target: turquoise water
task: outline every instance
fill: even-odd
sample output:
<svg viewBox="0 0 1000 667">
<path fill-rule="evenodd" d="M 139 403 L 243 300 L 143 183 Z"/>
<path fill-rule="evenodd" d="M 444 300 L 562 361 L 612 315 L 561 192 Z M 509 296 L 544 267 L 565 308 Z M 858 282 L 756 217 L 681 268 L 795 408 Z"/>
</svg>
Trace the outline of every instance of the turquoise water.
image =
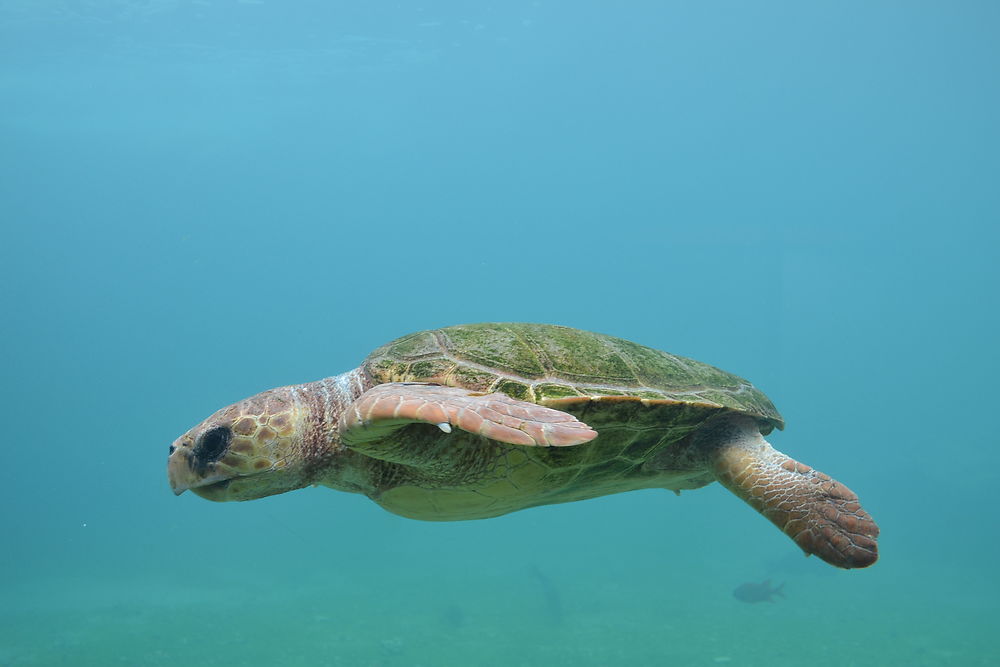
<svg viewBox="0 0 1000 667">
<path fill-rule="evenodd" d="M 736 666 L 991 665 L 1000 662 L 996 414 L 1000 137 L 1000 5 L 990 2 L 734 3 L 204 1 L 74 2 L 0 1 L 0 291 L 4 465 L 0 469 L 0 665 L 727 665 Z M 216 504 L 168 489 L 164 464 L 169 442 L 219 407 L 272 386 L 309 381 L 355 367 L 374 346 L 411 331 L 466 321 L 544 321 L 604 332 L 711 363 L 748 378 L 770 395 L 789 423 L 772 444 L 850 485 L 882 527 L 881 560 L 867 571 L 840 571 L 802 556 L 791 542 L 717 484 L 681 495 L 644 491 L 471 522 L 421 523 L 389 515 L 364 497 L 313 488 L 246 503 Z M 784 585 L 785 599 L 750 605 L 731 596 L 737 585 L 767 580 Z"/>
</svg>

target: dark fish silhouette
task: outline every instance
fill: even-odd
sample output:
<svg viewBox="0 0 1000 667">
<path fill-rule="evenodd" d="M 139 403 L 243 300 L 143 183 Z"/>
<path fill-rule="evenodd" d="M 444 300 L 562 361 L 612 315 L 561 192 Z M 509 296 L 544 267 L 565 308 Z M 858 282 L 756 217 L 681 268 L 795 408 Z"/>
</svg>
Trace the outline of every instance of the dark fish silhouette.
<svg viewBox="0 0 1000 667">
<path fill-rule="evenodd" d="M 531 565 L 530 570 L 531 576 L 538 583 L 540 591 L 544 598 L 548 614 L 551 621 L 556 624 L 562 623 L 563 619 L 563 611 L 561 598 L 557 589 L 550 579 L 535 565 Z"/>
<path fill-rule="evenodd" d="M 733 596 L 740 601 L 749 603 L 768 602 L 773 602 L 773 596 L 786 597 L 782 591 L 784 583 L 773 588 L 769 579 L 759 583 L 745 583 L 737 587 L 733 592 Z"/>
<path fill-rule="evenodd" d="M 441 618 L 443 623 L 452 628 L 456 629 L 464 627 L 466 622 L 466 616 L 463 608 L 456 604 L 450 604 L 441 611 Z"/>
</svg>

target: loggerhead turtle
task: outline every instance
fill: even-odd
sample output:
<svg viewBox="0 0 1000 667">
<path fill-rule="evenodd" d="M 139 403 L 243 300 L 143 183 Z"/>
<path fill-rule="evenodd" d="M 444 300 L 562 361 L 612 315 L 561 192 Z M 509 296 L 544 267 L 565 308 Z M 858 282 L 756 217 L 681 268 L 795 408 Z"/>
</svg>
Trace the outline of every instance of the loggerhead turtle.
<svg viewBox="0 0 1000 667">
<path fill-rule="evenodd" d="M 366 495 L 392 513 L 427 521 L 488 518 L 535 506 L 574 501 L 643 488 L 695 489 L 717 480 L 780 528 L 806 552 L 840 568 L 863 568 L 876 562 L 878 528 L 848 487 L 776 450 L 762 437 L 784 422 L 768 398 L 748 382 L 714 367 L 610 336 L 551 325 L 488 322 L 413 333 L 376 349 L 357 369 L 319 381 L 269 390 L 220 410 L 176 440 L 170 447 L 167 476 L 176 495 L 188 489 L 209 500 L 250 500 L 318 484 Z"/>
</svg>

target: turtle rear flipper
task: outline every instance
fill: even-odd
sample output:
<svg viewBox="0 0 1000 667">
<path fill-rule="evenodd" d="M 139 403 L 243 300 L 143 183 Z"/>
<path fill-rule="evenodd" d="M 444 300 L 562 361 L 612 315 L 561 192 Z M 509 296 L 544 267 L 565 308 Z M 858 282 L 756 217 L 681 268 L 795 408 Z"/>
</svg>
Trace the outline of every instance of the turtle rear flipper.
<svg viewBox="0 0 1000 667">
<path fill-rule="evenodd" d="M 598 436 L 595 431 L 568 413 L 515 399 L 500 393 L 488 394 L 460 388 L 420 383 L 385 383 L 368 390 L 343 412 L 338 425 L 343 442 L 350 447 L 371 444 L 387 438 L 406 426 L 416 423 L 432 424 L 448 434 L 453 427 L 504 443 L 527 446 L 571 446 L 587 442 Z"/>
<path fill-rule="evenodd" d="M 792 459 L 771 447 L 758 431 L 754 421 L 745 417 L 727 418 L 709 429 L 714 443 L 711 461 L 718 480 L 727 488 L 765 516 L 809 554 L 815 554 L 828 563 L 846 569 L 871 566 L 878 558 L 877 546 L 878 526 L 861 506 L 857 496 L 849 488 L 826 475 Z"/>
</svg>

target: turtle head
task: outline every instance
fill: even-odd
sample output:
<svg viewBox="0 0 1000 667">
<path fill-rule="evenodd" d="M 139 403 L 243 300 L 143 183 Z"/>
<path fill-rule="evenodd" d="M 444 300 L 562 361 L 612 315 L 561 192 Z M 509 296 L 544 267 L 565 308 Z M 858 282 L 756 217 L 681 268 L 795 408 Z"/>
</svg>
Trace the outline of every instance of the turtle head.
<svg viewBox="0 0 1000 667">
<path fill-rule="evenodd" d="M 168 480 L 177 495 L 188 489 L 204 498 L 217 501 L 249 500 L 301 488 L 309 483 L 308 471 L 313 467 L 308 453 L 312 448 L 303 446 L 305 425 L 312 422 L 308 410 L 297 398 L 297 387 L 283 387 L 261 393 L 220 410 L 184 434 L 170 445 L 168 461 Z"/>
</svg>

